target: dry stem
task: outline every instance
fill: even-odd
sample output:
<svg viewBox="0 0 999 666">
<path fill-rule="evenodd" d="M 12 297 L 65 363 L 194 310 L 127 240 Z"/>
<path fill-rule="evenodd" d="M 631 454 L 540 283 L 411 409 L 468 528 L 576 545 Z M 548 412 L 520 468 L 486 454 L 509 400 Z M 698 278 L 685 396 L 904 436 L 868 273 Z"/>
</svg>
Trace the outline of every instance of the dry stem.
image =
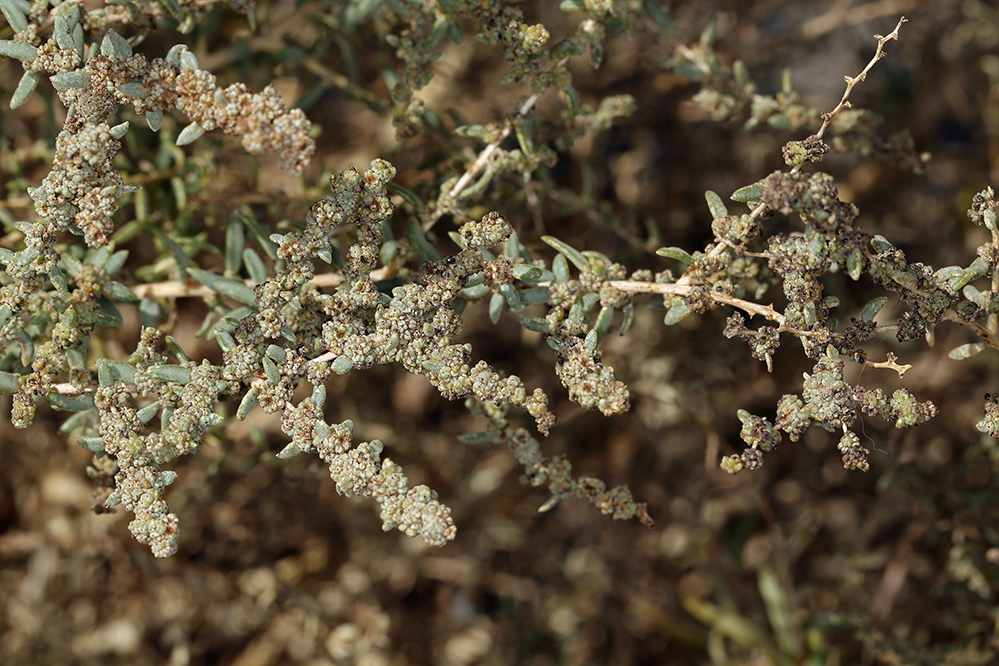
<svg viewBox="0 0 999 666">
<path fill-rule="evenodd" d="M 465 188 L 469 186 L 486 165 L 493 154 L 513 130 L 517 120 L 525 116 L 539 99 L 541 93 L 535 92 L 521 105 L 512 118 L 508 118 L 498 137 L 483 150 L 449 191 L 445 198 L 445 202 L 452 202 Z M 423 227 L 424 232 L 429 231 L 446 212 L 439 202 Z M 566 57 L 559 61 L 554 67 L 558 68 L 566 64 L 570 58 Z"/>
</svg>

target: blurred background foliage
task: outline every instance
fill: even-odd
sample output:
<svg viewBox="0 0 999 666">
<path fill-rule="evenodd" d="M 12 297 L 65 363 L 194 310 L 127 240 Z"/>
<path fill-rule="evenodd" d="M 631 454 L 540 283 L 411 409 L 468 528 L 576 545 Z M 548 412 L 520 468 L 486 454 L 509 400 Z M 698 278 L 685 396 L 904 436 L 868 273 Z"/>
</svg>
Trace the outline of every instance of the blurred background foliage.
<svg viewBox="0 0 999 666">
<path fill-rule="evenodd" d="M 518 483 L 519 468 L 508 451 L 464 446 L 455 437 L 482 427 L 462 406 L 440 399 L 424 379 L 383 367 L 331 380 L 329 418 L 353 419 L 360 434 L 382 439 L 414 482 L 431 484 L 454 511 L 459 537 L 442 550 L 382 530 L 370 502 L 338 497 L 320 460 L 274 460 L 284 442 L 276 421 L 258 412 L 181 461 L 168 500 L 184 523 L 179 555 L 160 562 L 128 535 L 126 514 L 95 515 L 85 471 L 90 455 L 57 433 L 62 416 L 41 417 L 27 433 L 0 421 L 0 661 L 6 664 L 530 664 L 987 664 L 999 659 L 996 596 L 999 591 L 999 446 L 975 430 L 984 395 L 999 385 L 995 353 L 952 362 L 945 352 L 971 339 L 969 331 L 941 327 L 935 344 L 871 341 L 868 352 L 894 351 L 913 367 L 903 381 L 867 370 L 861 383 L 891 390 L 903 386 L 940 406 L 941 416 L 911 431 L 864 421 L 872 468 L 868 474 L 844 471 L 832 435 L 814 429 L 768 456 L 764 469 L 732 478 L 718 469 L 719 456 L 741 450 L 736 408 L 769 415 L 781 393 L 797 391 L 808 364 L 794 343 L 780 348 L 770 375 L 738 340 L 725 340 L 722 310 L 664 329 L 661 311 L 640 310 L 627 337 L 607 336 L 605 360 L 632 389 L 633 412 L 608 419 L 570 403 L 556 381 L 548 349 L 508 313 L 494 327 L 483 303 L 468 306 L 464 336 L 480 357 L 547 390 L 559 421 L 544 450 L 568 454 L 578 472 L 629 485 L 657 521 L 655 529 L 611 521 L 577 500 L 537 514 L 548 494 Z M 780 92 L 785 67 L 805 105 L 830 110 L 842 95 L 844 75 L 858 73 L 901 13 L 910 19 L 851 101 L 882 116 L 883 137 L 908 128 L 918 151 L 931 155 L 921 174 L 861 155 L 831 155 L 820 165 L 861 210 L 860 224 L 929 265 L 966 264 L 986 237 L 965 218 L 972 194 L 999 182 L 999 15 L 987 0 L 681 1 L 652 4 L 668 21 L 607 25 L 600 68 L 581 55 L 569 62 L 580 101 L 595 107 L 609 95 L 633 95 L 636 113 L 568 145 L 557 136 L 565 100 L 551 92 L 539 99 L 534 135 L 554 156 L 527 184 L 515 176 L 495 180 L 465 210 L 473 217 L 497 209 L 530 247 L 544 253 L 543 232 L 608 255 L 632 269 L 668 267 L 653 251 L 664 244 L 699 250 L 712 236 L 703 190 L 729 193 L 782 167 L 780 147 L 805 135 L 768 126 L 744 131 L 745 116 L 718 124 L 691 100 L 700 86 L 664 64 L 716 19 L 715 53 L 722 65 L 742 60 L 761 95 Z M 210 135 L 183 150 L 172 145 L 181 126 L 167 118 L 159 135 L 135 121 L 118 159 L 126 180 L 145 187 L 123 203 L 115 242 L 131 251 L 128 271 L 139 282 L 177 277 L 175 242 L 204 266 L 221 266 L 226 223 L 237 209 L 270 228 L 290 224 L 327 191 L 328 174 L 384 156 L 399 168 L 397 182 L 427 201 L 485 145 L 454 128 L 502 120 L 530 91 L 528 83 L 509 82 L 501 48 L 473 40 L 474 21 L 459 24 L 465 39 L 442 41 L 431 84 L 416 92 L 424 110 L 399 139 L 390 91 L 403 68 L 384 38 L 407 27 L 380 3 L 306 0 L 212 9 L 190 35 L 162 29 L 136 49 L 155 57 L 184 42 L 223 85 L 242 80 L 256 91 L 271 83 L 319 126 L 317 158 L 300 179 L 277 172 L 275 159 L 247 157 L 236 140 Z M 44 85 L 20 110 L 0 114 L 1 215 L 5 225 L 32 214 L 26 191 L 47 173 L 63 109 Z M 208 307 L 192 298 L 168 309 L 165 327 L 195 359 L 218 351 L 195 336 Z M 575 20 L 552 2 L 511 3 L 558 38 Z M 135 346 L 138 314 L 123 308 L 121 334 L 92 341 L 100 353 L 119 359 Z M 881 292 L 831 276 L 825 287 L 853 311 Z M 0 85 L 8 98 L 22 72 L 10 61 L 0 67 Z M 442 251 L 455 251 L 445 233 L 457 226 L 445 216 L 431 235 Z M 405 237 L 409 210 L 401 205 L 393 230 Z M 793 228 L 778 215 L 765 223 L 768 234 Z"/>
</svg>

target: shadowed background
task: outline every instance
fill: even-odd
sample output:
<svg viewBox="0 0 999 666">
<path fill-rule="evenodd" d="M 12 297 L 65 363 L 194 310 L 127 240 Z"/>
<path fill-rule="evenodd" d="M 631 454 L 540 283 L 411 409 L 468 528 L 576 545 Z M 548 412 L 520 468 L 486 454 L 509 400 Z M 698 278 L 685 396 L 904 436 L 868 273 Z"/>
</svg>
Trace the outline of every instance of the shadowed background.
<svg viewBox="0 0 999 666">
<path fill-rule="evenodd" d="M 833 435 L 814 428 L 766 456 L 764 469 L 731 477 L 718 469 L 719 457 L 741 450 L 737 408 L 772 417 L 779 395 L 800 392 L 801 373 L 811 368 L 794 339 L 784 339 L 770 375 L 740 341 L 723 338 L 724 309 L 665 328 L 661 310 L 640 309 L 631 333 L 605 339 L 605 360 L 632 389 L 632 413 L 607 419 L 570 403 L 558 384 L 549 348 L 507 312 L 495 327 L 481 302 L 467 308 L 463 338 L 479 357 L 548 391 L 558 420 L 544 452 L 567 454 L 577 472 L 628 485 L 657 521 L 655 529 L 611 520 L 577 499 L 539 515 L 548 493 L 519 483 L 520 468 L 507 449 L 464 446 L 455 437 L 484 427 L 459 404 L 442 400 L 424 379 L 387 366 L 334 378 L 328 386 L 327 419 L 354 419 L 358 441 L 379 438 L 414 483 L 428 483 L 453 510 L 459 537 L 441 550 L 381 529 L 374 502 L 339 497 L 323 464 L 315 458 L 273 459 L 286 442 L 276 418 L 257 411 L 172 465 L 180 475 L 165 497 L 181 521 L 180 553 L 162 562 L 129 537 L 126 512 L 96 516 L 86 468 L 91 455 L 56 432 L 63 416 L 43 409 L 27 432 L 0 421 L 0 657 L 4 664 L 393 664 L 772 664 L 989 663 L 995 658 L 999 547 L 996 443 L 976 432 L 984 393 L 998 389 L 994 351 L 957 363 L 946 352 L 973 339 L 969 331 L 941 325 L 935 346 L 883 339 L 865 345 L 877 361 L 890 349 L 914 366 L 904 379 L 848 365 L 847 379 L 891 391 L 902 386 L 940 406 L 940 417 L 903 432 L 865 416 L 857 430 L 872 453 L 870 473 L 844 471 Z M 862 229 L 888 237 L 915 262 L 968 265 L 987 236 L 965 217 L 974 193 L 999 182 L 999 16 L 989 1 L 755 2 L 672 2 L 670 32 L 655 32 L 647 25 L 608 37 L 600 69 L 578 56 L 571 65 L 582 101 L 594 104 L 611 93 L 635 96 L 637 113 L 559 153 L 545 198 L 512 181 L 496 186 L 521 192 L 496 205 L 534 252 L 552 256 L 537 237 L 549 233 L 583 249 L 597 249 L 632 269 L 671 267 L 653 251 L 664 244 L 699 250 L 712 239 L 704 189 L 726 195 L 782 167 L 780 147 L 804 135 L 763 128 L 744 133 L 741 120 L 718 124 L 690 102 L 698 86 L 662 65 L 678 43 L 695 42 L 712 15 L 718 19 L 717 53 L 724 64 L 742 59 L 763 95 L 778 92 L 784 67 L 808 105 L 830 110 L 843 94 L 843 75 L 857 75 L 902 13 L 911 19 L 850 100 L 884 116 L 883 136 L 906 128 L 930 159 L 921 175 L 857 155 L 831 155 L 819 167 L 836 177 L 842 199 L 858 204 Z M 151 196 L 176 197 L 168 179 L 180 175 L 189 188 L 185 207 L 168 222 L 218 245 L 234 206 L 244 204 L 272 223 L 302 217 L 333 172 L 383 156 L 398 167 L 398 183 L 416 189 L 452 167 L 454 151 L 470 149 L 450 134 L 455 125 L 497 121 L 530 89 L 500 82 L 508 70 L 498 47 L 477 43 L 470 23 L 463 44 L 443 47 L 432 84 L 417 93 L 447 125 L 398 143 L 389 119 L 371 107 L 389 104 L 381 68 L 394 65 L 374 27 L 333 39 L 315 19 L 328 4 L 275 3 L 258 8 L 275 29 L 251 35 L 241 14 L 219 9 L 192 37 L 158 33 L 137 49 L 153 57 L 184 40 L 223 84 L 243 80 L 255 91 L 270 83 L 321 127 L 317 156 L 301 181 L 279 175 L 275 162 L 246 156 L 235 139 L 207 136 L 172 167 L 156 163 L 138 144 L 161 140 L 136 123 L 121 156 L 124 173 L 149 174 Z M 3 115 L 0 165 L 9 193 L 2 206 L 14 220 L 32 215 L 18 178 L 37 186 L 51 163 L 45 139 L 62 121 L 50 91 Z M 215 345 L 195 337 L 206 308 L 183 300 L 164 326 L 193 358 L 220 359 Z M 827 276 L 826 289 L 843 301 L 841 322 L 879 292 L 873 285 Z M 122 334 L 93 342 L 114 358 L 126 358 L 137 338 L 138 315 L 124 308 Z M 571 20 L 551 2 L 517 4 L 557 39 Z M 158 255 L 152 245 L 133 240 L 128 271 L 140 282 Z M 22 72 L 11 61 L 0 66 L 0 81 L 7 99 Z M 551 92 L 538 102 L 541 118 L 557 115 L 565 103 Z M 767 234 L 798 228 L 779 214 L 765 223 Z M 456 227 L 446 219 L 435 230 L 442 251 L 455 251 L 444 232 Z M 135 206 L 125 204 L 118 219 L 132 220 Z M 202 266 L 220 263 L 204 251 Z"/>
</svg>

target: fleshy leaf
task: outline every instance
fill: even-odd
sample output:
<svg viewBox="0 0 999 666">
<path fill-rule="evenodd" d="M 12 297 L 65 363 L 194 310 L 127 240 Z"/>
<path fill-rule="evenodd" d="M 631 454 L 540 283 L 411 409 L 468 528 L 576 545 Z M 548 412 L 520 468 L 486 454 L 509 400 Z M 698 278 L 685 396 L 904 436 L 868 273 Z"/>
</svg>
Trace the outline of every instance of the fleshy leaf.
<svg viewBox="0 0 999 666">
<path fill-rule="evenodd" d="M 761 189 L 760 183 L 758 182 L 740 188 L 733 193 L 730 198 L 735 201 L 745 203 L 760 201 L 762 200 Z"/>
<path fill-rule="evenodd" d="M 167 364 L 149 366 L 147 370 L 147 374 L 154 379 L 165 382 L 183 384 L 189 383 L 191 378 L 191 372 L 189 368 L 183 366 Z"/>
<path fill-rule="evenodd" d="M 9 40 L 0 40 L 0 55 L 11 57 L 26 62 L 33 61 L 37 55 L 37 49 L 33 46 L 26 43 Z"/>
<path fill-rule="evenodd" d="M 55 89 L 59 91 L 65 91 L 74 88 L 82 89 L 87 87 L 90 82 L 90 76 L 87 71 L 81 69 L 50 76 L 50 81 Z"/>
<path fill-rule="evenodd" d="M 719 195 L 711 190 L 707 190 L 705 193 L 705 197 L 710 211 L 712 215 L 713 219 L 717 220 L 728 215 L 728 211 L 724 203 Z"/>
<path fill-rule="evenodd" d="M 563 255 L 577 267 L 581 271 L 586 272 L 591 269 L 589 260 L 579 251 L 560 240 L 551 236 L 542 236 L 543 241 Z"/>
<path fill-rule="evenodd" d="M 884 306 L 887 302 L 888 298 L 882 296 L 871 300 L 864 308 L 861 315 L 864 322 L 873 322 L 878 313 Z"/>
<path fill-rule="evenodd" d="M 693 257 L 686 251 L 678 247 L 665 247 L 657 249 L 656 253 L 657 255 L 674 259 L 682 262 L 688 264 L 693 261 Z"/>
</svg>

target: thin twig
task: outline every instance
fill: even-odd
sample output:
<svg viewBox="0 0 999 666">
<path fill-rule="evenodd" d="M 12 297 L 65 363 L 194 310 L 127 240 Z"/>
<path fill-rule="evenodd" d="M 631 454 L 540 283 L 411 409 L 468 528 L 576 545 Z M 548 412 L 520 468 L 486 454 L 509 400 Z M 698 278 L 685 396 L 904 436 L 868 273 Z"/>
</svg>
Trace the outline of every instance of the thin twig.
<svg viewBox="0 0 999 666">
<path fill-rule="evenodd" d="M 754 302 L 734 297 L 724 293 L 707 290 L 706 295 L 717 303 L 736 307 L 752 315 L 759 315 L 780 325 L 783 330 L 807 336 L 818 334 L 812 331 L 800 331 L 787 325 L 785 317 L 774 309 L 772 305 L 764 306 Z M 660 283 L 633 281 L 610 281 L 608 284 L 615 289 L 628 293 L 652 293 L 664 296 L 687 296 L 697 287 L 689 284 L 673 283 Z"/>
<path fill-rule="evenodd" d="M 882 48 L 889 41 L 898 39 L 900 26 L 908 20 L 902 15 L 893 31 L 886 36 L 874 35 L 878 42 L 875 54 L 860 74 L 854 77 L 848 75 L 844 77 L 847 85 L 841 100 L 832 111 L 822 114 L 823 123 L 817 132 L 809 138 L 821 139 L 834 117 L 844 108 L 853 108 L 848 98 L 856 84 L 866 79 L 866 75 L 872 68 L 876 62 L 886 55 Z M 751 217 L 755 219 L 765 212 L 767 207 L 763 202 L 751 212 Z M 790 173 L 795 174 L 801 170 L 802 164 L 794 165 Z"/>
<path fill-rule="evenodd" d="M 866 75 L 877 61 L 886 55 L 883 50 L 884 44 L 891 40 L 897 40 L 899 27 L 908 20 L 902 15 L 893 31 L 886 36 L 875 34 L 874 38 L 878 40 L 878 45 L 875 53 L 871 60 L 860 74 L 856 77 L 844 76 L 847 86 L 842 98 L 837 106 L 830 112 L 823 114 L 823 124 L 814 136 L 820 139 L 834 117 L 844 108 L 853 108 L 848 99 L 852 90 L 857 83 L 866 79 Z"/>
<path fill-rule="evenodd" d="M 799 337 L 811 337 L 823 335 L 826 331 L 807 331 L 798 329 L 788 324 L 785 316 L 775 310 L 772 305 L 765 306 L 720 292 L 708 291 L 705 295 L 717 303 L 738 308 L 751 315 L 758 315 L 778 324 L 777 333 L 787 332 Z M 653 293 L 665 296 L 671 295 L 682 296 L 690 294 L 695 287 L 678 283 L 658 283 L 631 281 L 610 281 L 609 285 L 618 290 L 628 293 Z M 911 366 L 898 364 L 895 355 L 889 352 L 885 362 L 865 361 L 865 365 L 875 368 L 883 368 L 895 370 L 901 378 Z M 882 333 L 897 330 L 897 325 L 876 327 L 875 332 Z"/>
<path fill-rule="evenodd" d="M 528 113 L 538 100 L 541 93 L 536 92 L 528 97 L 512 117 L 508 119 L 496 139 L 487 146 L 480 154 L 443 198 L 445 204 L 450 205 L 473 181 L 487 164 L 493 154 L 513 130 L 517 121 Z M 447 211 L 439 201 L 428 221 L 423 224 L 423 232 L 428 232 Z M 569 58 L 567 57 L 556 63 L 555 68 L 562 67 L 568 62 Z"/>
<path fill-rule="evenodd" d="M 864 361 L 864 365 L 874 368 L 880 368 L 895 370 L 900 378 L 903 378 L 905 373 L 912 367 L 910 364 L 900 365 L 897 362 L 897 358 L 893 352 L 887 352 L 887 361 L 883 362 L 874 362 L 867 360 Z"/>
<path fill-rule="evenodd" d="M 129 288 L 140 298 L 202 298 L 218 293 L 209 287 L 199 284 L 174 280 L 162 282 L 136 285 Z M 314 276 L 308 283 L 318 288 L 329 288 L 339 286 L 343 280 L 342 273 L 327 273 Z M 382 267 L 371 272 L 370 279 L 375 282 L 390 279 L 399 272 L 395 267 Z M 253 287 L 256 283 L 251 280 L 246 280 L 245 285 Z"/>
</svg>

